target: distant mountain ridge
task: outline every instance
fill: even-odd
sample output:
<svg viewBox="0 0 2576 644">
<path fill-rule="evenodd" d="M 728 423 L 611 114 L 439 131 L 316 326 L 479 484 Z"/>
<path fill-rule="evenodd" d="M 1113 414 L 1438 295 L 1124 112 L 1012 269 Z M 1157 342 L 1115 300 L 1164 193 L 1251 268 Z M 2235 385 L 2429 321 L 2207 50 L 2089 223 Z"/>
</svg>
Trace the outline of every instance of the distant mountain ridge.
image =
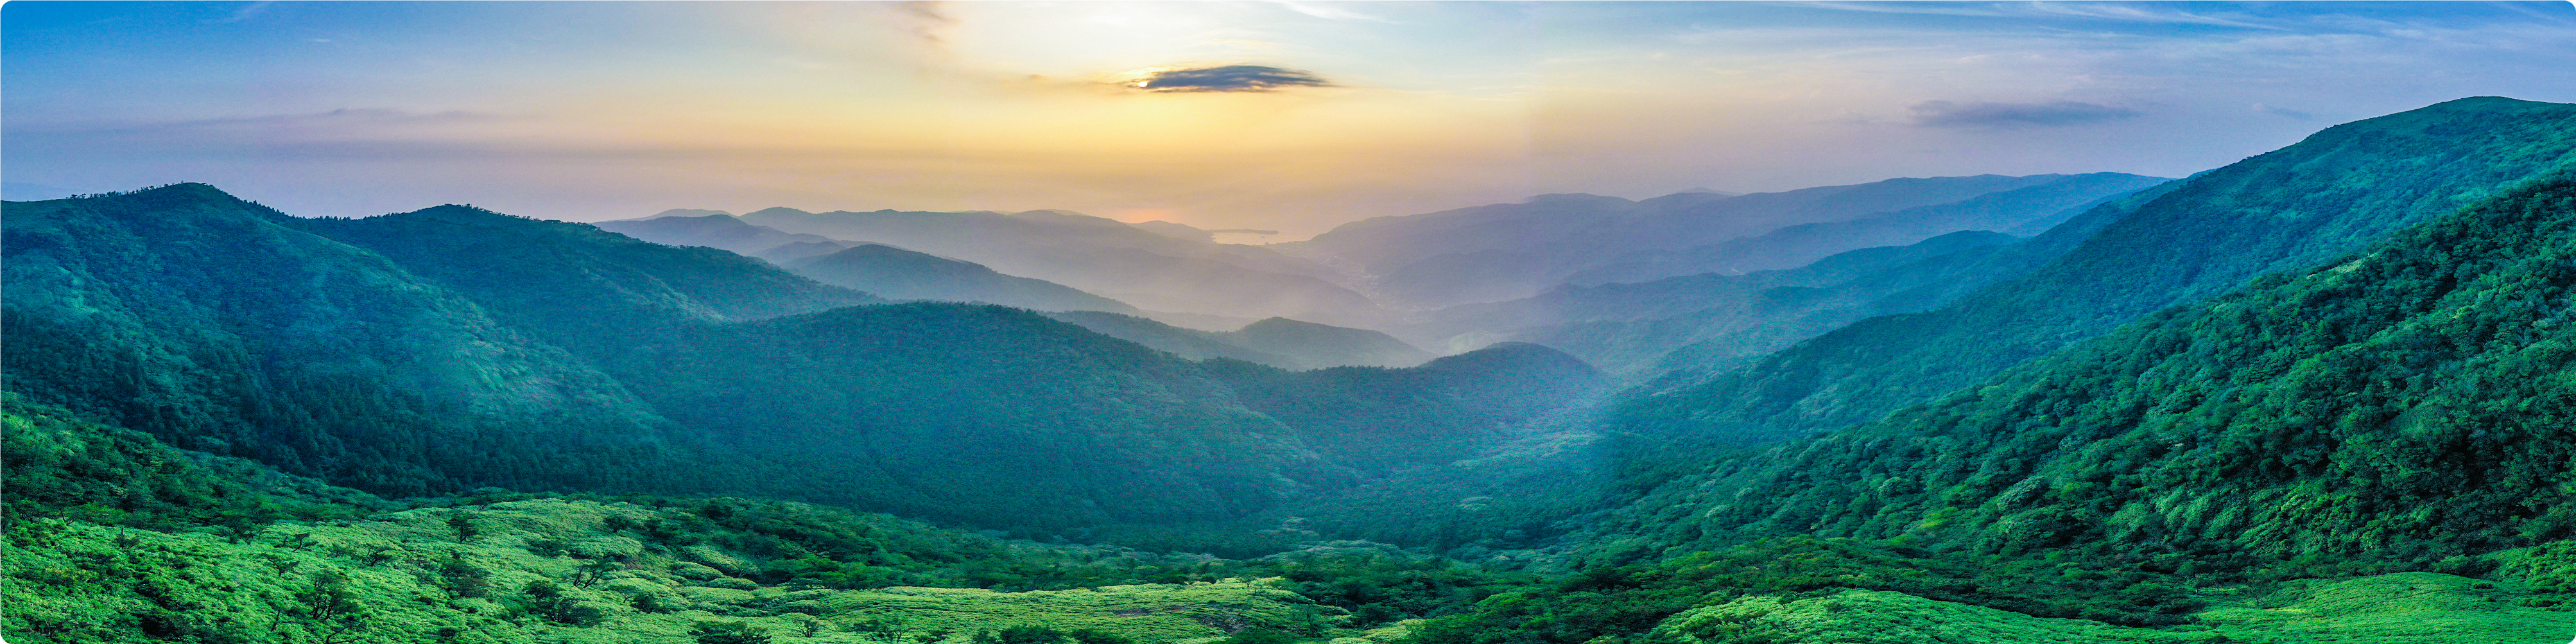
<svg viewBox="0 0 2576 644">
<path fill-rule="evenodd" d="M 1138 312 L 1130 305 L 1043 280 L 1002 275 L 980 265 L 878 244 L 857 244 L 836 252 L 787 261 L 781 265 L 790 271 L 828 283 L 868 292 L 896 300 L 927 300 L 989 303 L 1045 311 L 1099 311 L 1129 313 Z"/>
<path fill-rule="evenodd" d="M 1280 318 L 1263 319 L 1232 331 L 1209 331 L 1176 327 L 1138 316 L 1086 311 L 1071 311 L 1049 315 L 1108 335 L 1195 360 L 1223 358 L 1252 362 L 1285 369 L 1302 370 L 1344 366 L 1411 367 L 1433 359 L 1435 355 L 1381 332 L 1329 326 Z"/>
<path fill-rule="evenodd" d="M 1746 428 L 1821 429 L 1867 420 L 1968 384 L 2151 311 L 2228 291 L 2257 276 L 2319 262 L 2523 181 L 2576 163 L 2576 106 L 2486 97 L 2456 100 L 2407 112 L 2335 126 L 2296 144 L 2187 179 L 2149 202 L 2105 204 L 2085 218 L 2113 220 L 2051 263 L 2019 279 L 1991 286 L 1931 312 L 1868 319 L 1837 330 L 1690 389 L 1633 401 L 1622 409 L 1619 426 L 1663 432 L 1731 432 Z"/>
<path fill-rule="evenodd" d="M 1735 272 L 1792 267 L 1838 252 L 1871 246 L 1908 244 L 1947 232 L 1993 228 L 2070 215 L 2068 208 L 2162 182 L 2156 178 L 2110 173 L 2085 175 L 1938 177 L 1732 196 L 1716 193 L 1681 193 L 1639 201 L 1592 195 L 1542 195 L 1520 204 L 1500 204 L 1418 215 L 1376 218 L 1343 225 L 1307 241 L 1281 245 L 1287 252 L 1354 263 L 1379 277 L 1380 295 L 1424 307 L 1525 298 L 1562 283 L 1640 281 L 1705 272 Z M 1857 220 L 1873 222 L 1813 227 Z"/>
<path fill-rule="evenodd" d="M 820 235 L 794 234 L 763 226 L 752 225 L 722 211 L 675 209 L 644 219 L 601 222 L 594 225 L 602 229 L 657 243 L 687 246 L 707 246 L 755 257 L 784 245 L 799 243 L 829 243 L 837 241 Z"/>
<path fill-rule="evenodd" d="M 841 240 L 875 242 L 977 263 L 1009 275 L 1047 280 L 1149 310 L 1253 318 L 1284 317 L 1345 326 L 1375 326 L 1389 316 L 1370 299 L 1339 284 L 1341 273 L 1322 265 L 1257 246 L 1218 244 L 1195 238 L 1184 239 L 1113 220 L 1062 211 L 1042 210 L 1016 213 L 976 212 L 837 211 L 817 213 L 787 208 L 772 208 L 741 215 L 741 221 L 794 233 L 814 234 Z"/>
<path fill-rule="evenodd" d="M 800 275 L 897 300 L 925 300 L 990 303 L 1049 311 L 1078 310 L 1137 312 L 1127 304 L 1043 280 L 1001 274 L 979 264 L 917 252 L 883 244 L 838 240 L 819 235 L 786 233 L 773 228 L 751 224 L 722 211 L 674 210 L 647 219 L 603 222 L 598 227 L 662 244 L 714 247 L 771 261 Z"/>
</svg>

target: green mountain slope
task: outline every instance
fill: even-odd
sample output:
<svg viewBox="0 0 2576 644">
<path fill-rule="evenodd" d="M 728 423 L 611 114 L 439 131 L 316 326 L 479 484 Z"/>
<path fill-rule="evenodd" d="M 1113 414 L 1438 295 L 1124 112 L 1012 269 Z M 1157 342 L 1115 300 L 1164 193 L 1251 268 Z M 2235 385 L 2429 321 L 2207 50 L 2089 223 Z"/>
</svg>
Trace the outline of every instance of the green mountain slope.
<svg viewBox="0 0 2576 644">
<path fill-rule="evenodd" d="M 2364 253 L 2297 274 L 2268 277 L 2234 295 L 2163 312 L 1920 408 L 1675 479 L 1638 503 L 1662 518 L 1617 526 L 1679 545 L 1781 533 L 1890 538 L 1933 547 L 2008 554 L 2040 551 L 2233 575 L 2278 565 L 2278 574 L 2314 574 L 2319 570 L 2438 569 L 2453 558 L 2576 538 L 2576 507 L 2559 491 L 2576 478 L 2567 465 L 2576 455 L 2576 332 L 2568 328 L 2576 271 L 2576 186 L 2562 175 L 2402 233 Z"/>
<path fill-rule="evenodd" d="M 765 479 L 745 483 L 745 491 L 984 525 L 1060 527 L 1114 521 L 1147 522 L 1231 517 L 1274 503 L 1310 484 L 1328 485 L 1344 475 L 1303 448 L 1293 430 L 1236 403 L 1227 388 L 1186 361 L 1023 310 L 994 306 L 917 303 L 849 308 L 757 322 L 689 327 L 681 341 L 632 366 L 631 387 L 681 424 L 716 433 L 764 465 Z"/>
<path fill-rule="evenodd" d="M 1267 578 L 1297 563 L 1232 562 L 1110 548 L 1011 541 L 889 517 L 772 501 L 632 496 L 563 498 L 489 491 L 474 496 L 393 501 L 276 472 L 246 461 L 172 449 L 140 433 L 79 421 L 63 410 L 8 400 L 0 436 L 10 494 L 0 532 L 0 628 L 12 642 L 686 642 L 708 632 L 847 643 L 988 641 L 1000 632 L 1060 642 L 1068 630 L 1095 644 L 1206 639 L 1248 626 L 1308 635 L 1351 622 L 1348 610 L 1318 604 Z"/>
<path fill-rule="evenodd" d="M 814 282 L 753 259 L 714 249 L 650 244 L 580 224 L 533 220 L 462 208 L 439 208 L 403 215 L 354 220 L 312 220 L 314 229 L 378 250 L 595 363 L 698 439 L 719 447 L 718 462 L 738 466 L 695 489 L 792 498 L 980 525 L 1062 527 L 1095 523 L 1195 520 L 1236 516 L 1345 475 L 1302 447 L 1292 430 L 1241 406 L 1226 388 L 1189 363 L 1025 311 L 951 303 L 829 308 L 875 298 Z"/>
<path fill-rule="evenodd" d="M 2268 277 L 2221 299 L 2167 310 L 1888 419 L 1671 472 L 1632 472 L 1630 501 L 1586 528 L 1579 575 L 1482 602 L 1476 611 L 1423 624 L 1413 642 L 1760 641 L 1789 642 L 2553 642 L 2576 625 L 2566 608 L 2576 511 L 2563 492 L 2576 482 L 2576 331 L 2576 181 L 2564 174 L 2508 191 L 2313 269 Z"/>
<path fill-rule="evenodd" d="M 288 471 L 396 494 L 482 485 L 654 488 L 644 469 L 665 461 L 664 422 L 615 380 L 489 314 L 475 303 L 376 254 L 295 229 L 291 218 L 200 184 L 182 184 L 120 195 L 6 204 L 5 388 L 37 402 L 69 406 L 84 414 L 148 431 L 182 445 L 275 463 Z"/>
<path fill-rule="evenodd" d="M 1986 288 L 1934 312 L 1869 319 L 1813 339 L 1696 387 L 1639 400 L 1620 410 L 1617 426 L 1651 433 L 1728 432 L 1741 428 L 1816 429 L 1863 421 L 1983 379 L 2011 366 L 2160 308 L 2220 294 L 2264 273 L 2298 269 L 2372 243 L 2393 230 L 2437 216 L 2521 180 L 2576 163 L 2576 106 L 2474 97 L 2330 128 L 2294 145 L 2194 177 L 2106 226 L 2069 252 L 2023 278 Z"/>
<path fill-rule="evenodd" d="M 291 225 L 384 255 L 411 271 L 466 294 L 501 319 L 604 365 L 670 340 L 682 325 L 767 318 L 885 300 L 787 273 L 758 260 L 713 248 L 669 246 L 644 242 L 584 224 L 528 219 L 462 206 L 443 206 L 419 211 L 359 219 L 294 219 Z"/>
<path fill-rule="evenodd" d="M 927 300 L 986 303 L 1048 311 L 1078 310 L 1134 313 L 1137 309 L 1120 302 L 1043 280 L 1005 275 L 977 264 L 876 244 L 863 244 L 828 254 L 786 261 L 782 265 L 790 271 L 830 284 L 846 287 L 897 300 Z"/>
<path fill-rule="evenodd" d="M 1207 368 L 1235 390 L 1247 406 L 1297 428 L 1308 444 L 1337 462 L 1379 471 L 1409 465 L 1439 464 L 1478 456 L 1515 435 L 1511 429 L 1548 413 L 1585 402 L 1608 384 L 1596 370 L 1569 355 L 1536 345 L 1505 343 L 1465 354 L 1436 359 L 1415 368 L 1342 367 L 1295 372 L 1234 361 L 1212 361 Z"/>
</svg>

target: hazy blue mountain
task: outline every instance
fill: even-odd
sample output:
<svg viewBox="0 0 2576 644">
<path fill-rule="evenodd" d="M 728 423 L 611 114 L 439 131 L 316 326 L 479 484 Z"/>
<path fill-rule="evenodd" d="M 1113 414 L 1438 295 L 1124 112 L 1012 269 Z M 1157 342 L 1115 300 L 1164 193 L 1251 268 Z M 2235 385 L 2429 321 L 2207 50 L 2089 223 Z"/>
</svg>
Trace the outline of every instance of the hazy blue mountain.
<svg viewBox="0 0 2576 644">
<path fill-rule="evenodd" d="M 1382 332 L 1333 326 L 1274 317 L 1257 321 L 1238 330 L 1215 334 L 1221 339 L 1237 346 L 1288 356 L 1312 367 L 1335 366 L 1369 366 L 1402 367 L 1418 365 L 1436 356 Z"/>
<path fill-rule="evenodd" d="M 1174 222 L 1156 220 L 1130 224 L 1139 229 L 1178 239 L 1211 243 L 1215 242 L 1214 232 Z"/>
<path fill-rule="evenodd" d="M 791 242 L 762 251 L 754 256 L 782 265 L 797 260 L 826 255 L 864 244 L 836 241 L 809 241 Z"/>
<path fill-rule="evenodd" d="M 1679 251 L 1639 253 L 1626 260 L 1573 274 L 1566 281 L 1578 284 L 1635 282 L 1702 273 L 1738 273 L 1794 267 L 1847 249 L 1907 245 L 1938 235 L 1965 230 L 2041 232 L 2116 197 L 2165 182 L 2169 179 L 2117 173 L 2094 173 L 2070 176 L 2043 184 L 1985 194 L 1961 201 L 1868 215 L 1854 220 L 1793 225 L 1759 235 Z"/>
<path fill-rule="evenodd" d="M 1374 325 L 1386 316 L 1366 297 L 1336 283 L 1342 276 L 1327 267 L 1260 247 L 1220 244 L 1174 237 L 1111 220 L 1061 211 L 995 212 L 810 212 L 774 207 L 741 216 L 744 221 L 791 232 L 813 234 L 849 241 L 877 242 L 980 264 L 1006 274 L 1047 280 L 1149 310 L 1257 318 L 1281 316 L 1346 325 Z"/>
<path fill-rule="evenodd" d="M 787 270 L 829 284 L 860 290 L 890 299 L 980 302 L 1046 311 L 1087 311 L 1136 312 L 1135 308 L 1120 302 L 1042 280 L 1004 275 L 977 264 L 876 244 L 862 244 L 828 254 L 787 261 L 783 265 Z"/>
<path fill-rule="evenodd" d="M 2001 233 L 1969 231 L 1939 236 L 1910 246 L 1868 248 L 1841 253 L 1800 268 L 1731 275 L 1710 273 L 1632 284 L 1566 285 L 1529 299 L 1454 306 L 1427 314 L 1427 321 L 1407 328 L 1407 334 L 1453 349 L 1490 342 L 1521 341 L 1556 347 L 1616 373 L 1632 372 L 1662 362 L 1665 355 L 1687 345 L 1706 342 L 1725 344 L 1725 356 L 1703 355 L 1690 363 L 1704 368 L 1740 355 L 1759 355 L 1862 318 L 1943 303 L 1909 295 L 1948 279 L 1987 279 L 1982 275 L 1959 276 L 1957 267 L 2021 240 Z"/>
<path fill-rule="evenodd" d="M 1434 355 L 1381 332 L 1332 326 L 1278 318 L 1263 319 L 1231 331 L 1210 331 L 1179 327 L 1136 316 L 1084 311 L 1074 311 L 1049 315 L 1102 333 L 1191 359 L 1229 358 L 1294 370 L 1347 366 L 1411 367 L 1432 359 Z"/>
<path fill-rule="evenodd" d="M 2392 231 L 2426 220 L 2519 182 L 2576 163 L 2576 106 L 2487 97 L 2464 99 L 2330 128 L 2288 147 L 2194 176 L 2144 204 L 2111 204 L 2096 211 L 2128 209 L 2071 250 L 2023 278 L 1987 287 L 1932 312 L 1869 319 L 1818 337 L 1696 387 L 1631 402 L 1622 413 L 1621 426 L 1663 432 L 1731 432 L 1750 427 L 1825 428 L 1864 420 L 1929 399 L 2155 310 L 2227 291 L 2263 274 L 2298 269 L 2372 243 Z"/>
<path fill-rule="evenodd" d="M 1175 326 L 1139 316 L 1093 311 L 1065 311 L 1046 313 L 1050 317 L 1078 325 L 1095 332 L 1194 360 L 1225 358 L 1290 369 L 1310 368 L 1303 361 L 1284 355 L 1249 349 L 1223 340 L 1217 332 Z"/>
<path fill-rule="evenodd" d="M 723 211 L 686 210 L 676 209 L 645 219 L 602 222 L 595 225 L 605 230 L 656 243 L 679 246 L 702 246 L 723 249 L 743 255 L 756 257 L 782 246 L 792 244 L 829 244 L 835 240 L 818 235 L 795 234 L 747 223 Z"/>
<path fill-rule="evenodd" d="M 1411 216 L 1379 218 L 1343 225 L 1312 240 L 1282 246 L 1290 252 L 1358 265 L 1379 278 L 1375 286 L 1381 296 L 1418 305 L 1440 306 L 1528 297 L 1581 275 L 1583 282 L 1636 281 L 1704 272 L 1731 272 L 1794 267 L 1837 252 L 1872 246 L 1909 244 L 1942 233 L 2067 216 L 2070 207 L 2155 183 L 2153 178 L 2105 173 L 2090 175 L 1979 176 L 1889 180 L 1875 183 L 1734 196 L 1711 193 L 1681 193 L 1639 201 L 1589 195 L 1546 195 L 1522 204 L 1502 204 Z M 1881 218 L 1877 223 L 1782 230 L 1788 227 Z M 1966 203 L 1984 196 L 2015 191 L 2012 195 Z"/>
</svg>

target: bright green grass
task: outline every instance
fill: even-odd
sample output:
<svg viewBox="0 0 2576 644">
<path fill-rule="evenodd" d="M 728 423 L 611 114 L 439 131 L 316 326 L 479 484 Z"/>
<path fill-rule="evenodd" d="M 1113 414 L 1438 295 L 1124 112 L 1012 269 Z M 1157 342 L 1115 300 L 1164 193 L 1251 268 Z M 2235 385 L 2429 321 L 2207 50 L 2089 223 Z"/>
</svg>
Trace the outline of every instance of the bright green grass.
<svg viewBox="0 0 2576 644">
<path fill-rule="evenodd" d="M 2465 577 L 2416 572 L 2331 581 L 2301 581 L 2244 604 L 2218 607 L 2195 615 L 2203 624 L 2157 629 L 2119 627 L 2091 621 L 2043 618 L 1890 592 L 1853 590 L 1822 597 L 1792 600 L 1761 595 L 1694 609 L 1666 618 L 1644 641 L 1681 644 L 1990 644 L 2013 643 L 2086 644 L 2560 644 L 2576 637 L 2576 613 L 2520 605 L 2531 596 Z"/>
<path fill-rule="evenodd" d="M 653 510 L 626 504 L 548 499 L 499 503 L 471 508 L 427 508 L 381 514 L 362 520 L 272 524 L 236 542 L 212 531 L 165 533 L 46 518 L 18 527 L 0 553 L 0 626 L 12 643 L 153 641 L 165 637 L 202 641 L 303 643 L 384 642 L 668 644 L 693 640 L 687 633 L 700 621 L 741 621 L 766 630 L 781 642 L 968 642 L 981 630 L 1027 625 L 1069 630 L 1088 628 L 1148 643 L 1215 639 L 1245 627 L 1302 628 L 1337 625 L 1348 617 L 1257 581 L 1123 586 L 1011 593 L 979 589 L 892 588 L 854 591 L 763 585 L 733 575 L 748 566 L 736 554 L 701 545 L 668 555 L 600 527 L 607 517 L 651 518 Z M 316 613 L 317 595 L 334 576 L 352 597 L 354 618 L 336 621 Z M 564 599 L 549 611 L 526 589 L 541 581 L 558 586 Z M 467 515 L 481 533 L 460 544 L 446 520 Z M 483 572 L 479 591 L 452 592 L 465 566 Z M 593 561 L 623 557 L 615 570 L 586 572 L 578 555 Z"/>
<path fill-rule="evenodd" d="M 968 630 L 1023 625 L 1045 626 L 1062 630 L 1091 629 L 1146 642 L 1175 642 L 1222 636 L 1224 631 L 1256 626 L 1285 630 L 1304 628 L 1310 619 L 1327 626 L 1337 623 L 1338 609 L 1312 606 L 1294 593 L 1268 588 L 1260 582 L 1230 581 L 1217 583 L 1135 585 L 1052 591 L 1005 593 L 982 589 L 903 587 L 835 593 L 819 600 L 827 615 L 902 615 L 912 627 Z"/>
<path fill-rule="evenodd" d="M 2333 582 L 2316 581 L 2296 583 L 2251 606 L 2215 608 L 2197 616 L 2238 641 L 2259 644 L 2560 644 L 2576 638 L 2576 613 L 2520 605 L 2528 596 L 2498 588 L 2492 583 L 2450 575 L 2416 572 L 2373 576 Z"/>
</svg>

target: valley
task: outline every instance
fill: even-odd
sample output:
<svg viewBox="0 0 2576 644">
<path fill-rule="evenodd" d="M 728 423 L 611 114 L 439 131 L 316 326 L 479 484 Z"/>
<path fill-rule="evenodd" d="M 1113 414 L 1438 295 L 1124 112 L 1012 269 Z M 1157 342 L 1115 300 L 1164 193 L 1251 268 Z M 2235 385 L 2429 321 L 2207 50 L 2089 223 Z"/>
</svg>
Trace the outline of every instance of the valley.
<svg viewBox="0 0 2576 644">
<path fill-rule="evenodd" d="M 516 642 L 990 644 L 1549 644 L 1944 642 L 2560 642 L 2576 622 L 2576 105 L 2476 96 L 2325 128 L 2292 145 L 2178 179 L 2115 173 L 1927 177 L 1746 194 L 1692 191 L 1642 199 L 1576 194 L 1347 223 L 1304 242 L 1222 245 L 1211 230 L 1061 211 L 672 211 L 585 224 L 450 204 L 370 217 L 299 216 L 199 182 L 5 204 L 6 351 L 0 351 L 6 495 L 0 629 L 14 642 Z"/>
</svg>

